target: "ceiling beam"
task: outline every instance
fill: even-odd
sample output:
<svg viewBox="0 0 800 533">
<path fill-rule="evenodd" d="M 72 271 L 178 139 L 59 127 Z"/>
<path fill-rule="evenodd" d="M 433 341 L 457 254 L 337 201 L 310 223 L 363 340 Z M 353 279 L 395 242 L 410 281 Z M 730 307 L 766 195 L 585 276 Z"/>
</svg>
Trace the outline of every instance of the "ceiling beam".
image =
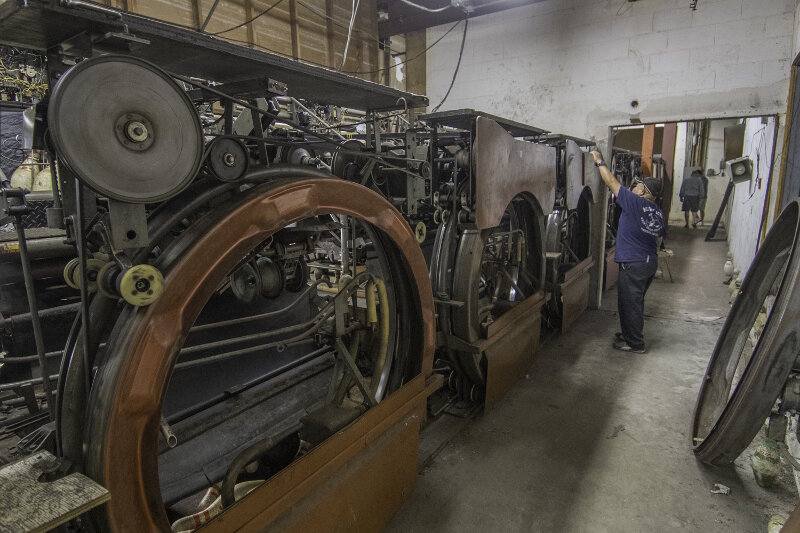
<svg viewBox="0 0 800 533">
<path fill-rule="evenodd" d="M 379 38 L 389 37 L 393 35 L 403 34 L 457 21 L 467 17 L 463 8 L 451 7 L 443 11 L 434 13 L 422 10 L 407 4 L 399 0 L 379 0 L 377 9 L 387 11 L 389 16 L 387 20 L 379 21 L 378 28 Z M 470 18 L 536 3 L 544 0 L 456 0 L 461 4 L 467 6 L 471 9 L 469 14 Z M 434 9 L 440 8 L 451 4 L 446 0 L 411 0 L 415 3 Z"/>
</svg>

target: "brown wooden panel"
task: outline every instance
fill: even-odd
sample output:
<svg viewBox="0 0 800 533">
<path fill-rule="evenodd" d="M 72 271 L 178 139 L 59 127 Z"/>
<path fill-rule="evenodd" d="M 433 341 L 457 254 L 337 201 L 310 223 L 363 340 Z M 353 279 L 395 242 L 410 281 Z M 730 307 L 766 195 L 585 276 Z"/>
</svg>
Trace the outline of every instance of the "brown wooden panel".
<svg viewBox="0 0 800 533">
<path fill-rule="evenodd" d="M 674 180 L 673 171 L 676 148 L 677 130 L 677 123 L 669 123 L 665 124 L 661 150 L 662 158 L 666 168 L 661 195 L 662 199 L 661 207 L 664 213 L 669 213 L 671 208 L 672 194 L 674 187 Z"/>
<path fill-rule="evenodd" d="M 651 124 L 644 126 L 642 135 L 641 164 L 641 177 L 648 177 L 653 175 L 653 168 L 652 164 L 655 135 L 655 126 Z"/>
<path fill-rule="evenodd" d="M 218 38 L 279 53 L 311 63 L 336 68 L 340 66 L 352 8 L 350 0 L 291 0 L 277 5 L 266 14 L 258 17 L 239 28 L 217 34 Z M 353 31 L 345 70 L 370 80 L 377 79 L 378 59 L 377 26 L 377 10 L 375 0 L 361 0 Z M 207 15 L 214 0 L 111 0 L 113 5 L 122 9 L 126 5 L 131 12 L 196 29 Z M 210 34 L 218 33 L 249 21 L 274 4 L 276 0 L 220 0 L 205 30 Z"/>
<path fill-rule="evenodd" d="M 485 411 L 489 411 L 500 402 L 520 378 L 524 376 L 534 359 L 539 347 L 541 328 L 541 308 L 544 303 L 543 295 L 539 294 L 525 300 L 530 300 L 534 303 L 522 317 L 513 324 L 505 328 L 500 332 L 481 344 L 485 345 L 484 352 L 487 362 L 487 379 L 484 406 Z"/>
<path fill-rule="evenodd" d="M 390 441 L 396 427 L 411 426 L 411 433 L 417 434 L 420 409 L 424 408 L 428 392 L 427 383 L 423 375 L 420 374 L 343 430 L 337 433 L 249 494 L 200 530 L 205 531 L 254 531 L 263 530 L 276 521 L 291 517 L 294 507 L 301 505 L 317 505 L 316 509 L 327 509 L 326 499 L 331 498 L 337 501 L 336 482 L 332 491 L 329 480 L 338 476 L 349 476 L 348 472 L 356 471 L 359 476 L 369 477 L 371 473 L 362 469 L 360 460 L 370 455 L 372 450 L 385 446 L 382 436 L 389 435 Z M 411 443 L 408 433 L 400 436 L 403 462 L 407 461 L 413 449 L 413 470 L 415 479 L 418 448 L 416 437 Z M 382 467 L 391 468 L 393 454 L 377 453 L 378 458 L 383 457 Z M 368 491 L 362 494 L 363 501 L 368 507 L 374 504 Z M 332 522 L 325 526 L 313 528 L 305 531 L 328 531 Z M 300 514 L 313 519 L 317 513 L 311 510 Z M 353 527 L 349 531 L 378 530 Z M 384 478 L 376 472 L 376 479 L 386 482 Z M 405 492 L 405 498 L 410 494 L 413 484 Z M 356 515 L 366 517 L 364 508 Z M 382 510 L 374 509 L 375 514 L 386 513 Z M 366 479 L 360 479 L 358 483 L 368 483 Z M 317 520 L 326 519 L 323 513 Z M 400 472 L 406 472 L 405 466 Z"/>
</svg>

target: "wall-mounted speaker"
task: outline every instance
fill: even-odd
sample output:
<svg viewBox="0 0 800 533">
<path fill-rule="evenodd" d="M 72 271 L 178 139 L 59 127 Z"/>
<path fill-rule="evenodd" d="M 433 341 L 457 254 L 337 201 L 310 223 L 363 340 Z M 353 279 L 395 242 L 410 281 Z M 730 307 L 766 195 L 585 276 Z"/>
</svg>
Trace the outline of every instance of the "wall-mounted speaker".
<svg viewBox="0 0 800 533">
<path fill-rule="evenodd" d="M 753 175 L 752 160 L 748 157 L 742 157 L 740 158 L 734 159 L 727 161 L 727 167 L 729 175 L 734 182 L 735 183 L 750 181 Z"/>
</svg>

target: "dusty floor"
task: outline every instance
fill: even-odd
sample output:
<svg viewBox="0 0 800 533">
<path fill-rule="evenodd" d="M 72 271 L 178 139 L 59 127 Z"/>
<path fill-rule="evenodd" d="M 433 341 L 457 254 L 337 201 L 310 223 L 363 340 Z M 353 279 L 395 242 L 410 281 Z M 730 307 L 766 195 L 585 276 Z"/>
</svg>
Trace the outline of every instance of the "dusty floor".
<svg viewBox="0 0 800 533">
<path fill-rule="evenodd" d="M 749 462 L 750 449 L 729 468 L 709 468 L 696 461 L 691 450 L 690 419 L 702 375 L 728 308 L 729 290 L 722 284 L 726 242 L 703 242 L 704 231 L 672 228 L 668 246 L 675 251 L 671 263 L 674 280 L 656 279 L 647 295 L 645 334 L 648 344 L 647 354 L 627 354 L 611 348 L 613 332 L 618 330 L 615 289 L 606 293 L 602 309 L 587 312 L 569 335 L 553 338 L 545 345 L 527 374 L 496 409 L 472 422 L 446 446 L 420 474 L 415 492 L 387 528 L 387 532 L 450 531 L 638 532 L 643 531 L 766 532 L 766 522 L 772 514 L 790 514 L 798 499 L 788 475 L 779 486 L 766 491 L 755 483 Z M 731 487 L 730 495 L 713 494 L 709 491 L 717 481 Z"/>
</svg>

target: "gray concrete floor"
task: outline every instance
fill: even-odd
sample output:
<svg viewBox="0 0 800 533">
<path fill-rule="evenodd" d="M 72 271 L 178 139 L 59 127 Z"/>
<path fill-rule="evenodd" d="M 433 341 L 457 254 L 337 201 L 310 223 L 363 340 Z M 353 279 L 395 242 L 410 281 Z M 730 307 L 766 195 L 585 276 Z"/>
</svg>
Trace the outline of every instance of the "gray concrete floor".
<svg viewBox="0 0 800 533">
<path fill-rule="evenodd" d="M 656 278 L 647 296 L 645 334 L 648 345 L 647 354 L 627 354 L 611 348 L 613 333 L 619 330 L 616 308 L 616 290 L 606 292 L 601 310 L 588 311 L 570 333 L 547 341 L 530 370 L 495 410 L 476 419 L 442 449 L 420 474 L 415 492 L 385 530 L 389 532 L 428 531 L 495 531 L 636 532 L 641 531 L 764 532 L 770 515 L 791 513 L 798 499 L 788 474 L 776 488 L 763 489 L 754 482 L 749 459 L 752 448 L 728 468 L 710 468 L 696 461 L 691 450 L 690 423 L 699 384 L 728 309 L 729 291 L 723 283 L 726 242 L 703 242 L 705 231 L 671 228 L 668 247 L 674 250 L 671 266 L 675 283 Z M 713 494 L 709 491 L 717 481 L 731 487 L 730 495 Z"/>
</svg>

